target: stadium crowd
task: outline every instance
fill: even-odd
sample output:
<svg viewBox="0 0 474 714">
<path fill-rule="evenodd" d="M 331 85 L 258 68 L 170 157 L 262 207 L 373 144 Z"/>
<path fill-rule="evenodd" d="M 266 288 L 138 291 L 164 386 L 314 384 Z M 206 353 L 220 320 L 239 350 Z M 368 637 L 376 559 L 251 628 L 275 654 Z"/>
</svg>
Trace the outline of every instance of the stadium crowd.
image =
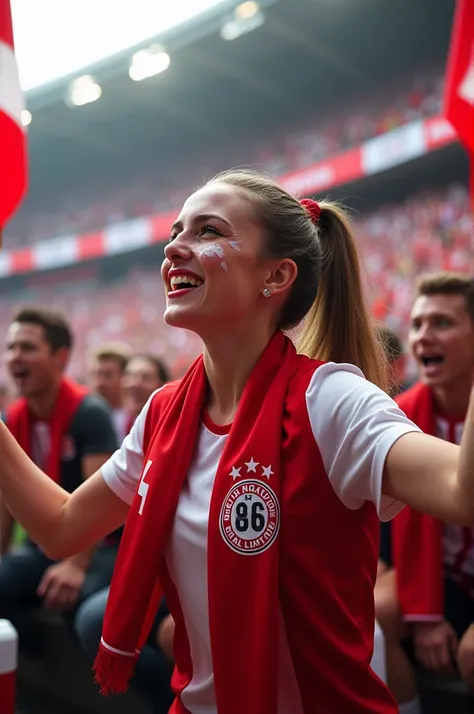
<svg viewBox="0 0 474 714">
<path fill-rule="evenodd" d="M 54 409 L 60 409 L 65 371 L 71 363 L 80 382 L 87 384 L 91 392 L 82 396 L 64 440 L 61 468 L 72 489 L 92 472 L 123 439 L 150 394 L 173 376 L 181 374 L 200 347 L 197 341 L 176 330 L 179 339 L 172 344 L 160 321 L 164 303 L 157 299 L 158 272 L 141 270 L 129 275 L 127 282 L 91 291 L 58 293 L 48 305 L 62 309 L 67 316 L 39 308 L 24 309 L 12 315 L 14 304 L 3 301 L 1 318 L 7 335 L 5 364 L 16 394 L 3 394 L 5 419 L 21 442 L 23 438 L 16 403 L 9 404 L 11 396 L 23 395 L 33 416 L 29 423 L 32 456 L 39 465 L 48 463 L 56 443 Z M 444 194 L 422 196 L 401 207 L 386 208 L 361 222 L 359 229 L 362 253 L 375 293 L 373 304 L 378 323 L 386 322 L 380 333 L 394 368 L 394 393 L 421 377 L 436 411 L 436 429 L 448 439 L 459 442 L 474 357 L 474 286 L 468 277 L 470 225 L 465 190 L 455 186 Z M 447 585 L 456 592 L 446 597 L 446 620 L 442 612 L 420 617 L 425 629 L 416 629 L 415 649 L 409 660 L 400 644 L 410 633 L 402 622 L 393 574 L 405 542 L 394 552 L 390 532 L 383 535 L 379 581 L 376 587 L 377 615 L 384 634 L 377 646 L 387 653 L 387 680 L 401 704 L 400 711 L 415 714 L 421 711 L 412 666 L 414 661 L 442 674 L 459 672 L 470 686 L 474 670 L 474 648 L 469 621 L 474 609 L 469 583 L 474 546 L 471 530 L 445 523 L 442 561 Z M 65 612 L 65 621 L 89 658 L 93 657 L 99 637 L 112 569 L 121 533 L 114 533 L 92 553 L 85 553 L 64 563 L 51 563 L 29 539 L 19 546 L 12 537 L 11 521 L 6 513 L 1 514 L 3 552 L 7 552 L 0 566 L 0 616 L 7 616 L 19 630 L 22 648 L 38 657 L 42 644 L 35 639 L 34 621 L 27 616 L 39 605 Z M 171 670 L 173 623 L 163 603 L 138 667 L 134 684 L 153 704 L 155 713 L 167 711 L 170 701 L 169 679 Z M 408 338 L 414 371 L 407 368 L 405 349 L 393 326 Z M 441 266 L 447 271 L 422 282 L 416 293 L 416 277 Z M 429 641 L 429 625 L 434 623 L 442 634 Z M 425 542 L 419 544 L 419 557 L 424 558 Z M 53 416 L 43 417 L 54 401 Z M 114 341 L 99 345 L 100 338 Z M 42 302 L 41 290 L 34 302 Z M 76 340 L 87 333 L 89 339 Z M 401 516 L 396 516 L 395 532 Z M 73 332 L 77 345 L 72 347 Z"/>
<path fill-rule="evenodd" d="M 4 420 L 40 467 L 55 463 L 56 476 L 72 490 L 93 472 L 123 440 L 151 393 L 172 378 L 180 377 L 200 350 L 200 341 L 191 333 L 170 329 L 163 324 L 164 295 L 158 268 L 135 268 L 109 282 L 58 280 L 54 293 L 48 283 L 1 298 L 0 327 L 6 337 L 2 395 Z M 464 276 L 472 272 L 472 221 L 467 190 L 459 184 L 438 192 L 423 192 L 401 204 L 385 206 L 365 217 L 355 216 L 360 250 L 372 311 L 394 370 L 394 395 L 421 378 L 432 404 L 435 433 L 459 442 L 466 406 L 463 401 L 474 363 L 474 284 Z M 395 517 L 393 532 L 384 526 L 379 574 L 376 590 L 376 613 L 384 635 L 378 644 L 386 655 L 388 683 L 404 714 L 417 714 L 421 711 L 413 663 L 446 675 L 460 674 L 469 687 L 474 686 L 474 591 L 472 587 L 474 548 L 471 530 L 440 523 L 443 535 L 438 565 L 447 592 L 436 601 L 437 609 L 411 612 L 393 577 L 408 543 L 416 560 L 409 524 Z M 0 616 L 9 618 L 19 631 L 21 648 L 33 656 L 41 656 L 41 644 L 35 636 L 34 611 L 40 606 L 65 613 L 66 626 L 90 660 L 97 648 L 110 581 L 121 532 L 113 533 L 93 551 L 57 563 L 47 559 L 35 544 L 17 530 L 4 508 L 1 517 Z M 413 119 L 439 113 L 441 80 L 439 74 L 427 73 L 414 79 L 412 86 L 394 87 L 392 105 L 369 98 L 342 120 L 325 117 L 324 127 L 305 126 L 266 145 L 259 139 L 255 164 L 278 174 L 318 160 Z M 176 207 L 187 192 L 175 177 L 167 175 L 173 193 L 160 192 L 155 175 L 146 173 L 124 188 L 108 186 L 98 203 L 99 189 L 92 185 L 59 213 L 27 211 L 14 221 L 7 240 L 10 247 L 72 232 L 92 230 L 125 218 Z M 169 684 L 172 665 L 173 622 L 163 602 L 139 662 L 133 685 L 152 703 L 154 714 L 166 712 L 172 699 Z M 71 409 L 68 427 L 59 426 L 59 409 Z M 225 158 L 226 164 L 240 163 L 238 146 Z M 445 272 L 416 285 L 418 276 L 441 270 Z M 420 544 L 418 556 L 425 558 L 426 543 Z M 24 304 L 49 306 L 21 309 Z M 272 146 L 285 147 L 282 156 Z M 414 573 L 407 573 L 408 589 Z M 414 410 L 409 416 L 419 424 Z"/>
<path fill-rule="evenodd" d="M 22 209 L 6 229 L 5 242 L 8 247 L 31 244 L 44 239 L 101 229 L 121 220 L 169 210 L 179 206 L 194 188 L 203 181 L 203 169 L 207 177 L 231 166 L 239 166 L 250 162 L 261 171 L 276 175 L 302 168 L 419 118 L 434 116 L 441 112 L 443 72 L 429 68 L 420 71 L 409 78 L 401 78 L 388 84 L 379 95 L 345 97 L 343 106 L 332 105 L 330 114 L 324 115 L 319 107 L 317 116 L 306 116 L 299 126 L 275 128 L 262 135 L 257 134 L 243 138 L 238 137 L 221 149 L 215 158 L 199 153 L 176 158 L 163 172 L 154 162 L 148 167 L 142 165 L 139 175 L 129 174 L 125 183 L 122 176 L 110 176 L 107 182 L 95 182 L 93 176 L 88 176 L 83 186 L 75 186 L 73 192 L 68 195 L 66 186 L 61 197 L 61 207 L 59 211 L 56 195 L 51 196 L 49 205 L 47 196 L 42 195 L 40 203 L 36 202 L 34 196 L 28 197 Z"/>
<path fill-rule="evenodd" d="M 440 192 L 427 192 L 411 198 L 403 204 L 383 207 L 367 217 L 356 217 L 360 252 L 368 278 L 368 295 L 375 318 L 391 327 L 405 338 L 413 294 L 413 280 L 421 273 L 440 268 L 465 272 L 472 269 L 472 219 L 470 215 L 468 191 L 461 184 Z M 161 280 L 158 267 L 148 269 L 134 268 L 114 282 L 97 284 L 92 280 L 73 280 L 68 273 L 62 284 L 59 277 L 53 288 L 48 281 L 29 288 L 27 294 L 5 295 L 0 302 L 0 326 L 5 331 L 13 309 L 24 303 L 45 304 L 66 311 L 75 335 L 75 348 L 71 360 L 70 371 L 75 378 L 84 379 L 87 354 L 101 342 L 122 340 L 125 335 L 127 343 L 136 351 L 151 351 L 165 358 L 174 377 L 181 376 L 191 361 L 199 352 L 200 344 L 193 334 L 169 329 L 163 322 L 164 294 L 157 287 Z M 409 376 L 413 377 L 414 364 L 408 361 Z"/>
</svg>

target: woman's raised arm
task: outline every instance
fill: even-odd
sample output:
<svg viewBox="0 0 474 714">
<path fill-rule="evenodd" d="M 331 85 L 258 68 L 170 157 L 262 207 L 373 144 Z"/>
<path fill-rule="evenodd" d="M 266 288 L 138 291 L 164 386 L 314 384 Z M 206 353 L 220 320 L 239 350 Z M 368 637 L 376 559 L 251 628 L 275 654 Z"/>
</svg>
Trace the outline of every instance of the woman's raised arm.
<svg viewBox="0 0 474 714">
<path fill-rule="evenodd" d="M 410 506 L 416 510 L 426 513 L 446 522 L 454 522 L 474 527 L 474 389 L 473 387 L 463 433 L 461 447 L 431 436 L 415 432 L 406 434 L 398 439 L 390 450 L 386 460 L 383 481 L 383 493 Z"/>
<path fill-rule="evenodd" d="M 60 559 L 76 553 L 92 545 L 124 523 L 130 506 L 123 501 L 107 486 L 99 470 L 71 494 L 56 484 L 34 464 L 21 448 L 4 424 L 0 422 L 0 496 L 16 520 L 22 525 L 32 538 L 45 552 L 51 559 Z"/>
</svg>

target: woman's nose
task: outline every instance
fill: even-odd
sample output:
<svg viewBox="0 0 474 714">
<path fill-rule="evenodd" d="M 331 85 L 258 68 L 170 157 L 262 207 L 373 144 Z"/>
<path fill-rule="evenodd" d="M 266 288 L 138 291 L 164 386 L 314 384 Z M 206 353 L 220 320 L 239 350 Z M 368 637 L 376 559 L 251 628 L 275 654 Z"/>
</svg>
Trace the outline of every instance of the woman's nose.
<svg viewBox="0 0 474 714">
<path fill-rule="evenodd" d="M 188 260 L 192 254 L 186 240 L 180 234 L 171 241 L 165 246 L 165 256 L 171 263 L 178 262 L 181 260 Z"/>
</svg>

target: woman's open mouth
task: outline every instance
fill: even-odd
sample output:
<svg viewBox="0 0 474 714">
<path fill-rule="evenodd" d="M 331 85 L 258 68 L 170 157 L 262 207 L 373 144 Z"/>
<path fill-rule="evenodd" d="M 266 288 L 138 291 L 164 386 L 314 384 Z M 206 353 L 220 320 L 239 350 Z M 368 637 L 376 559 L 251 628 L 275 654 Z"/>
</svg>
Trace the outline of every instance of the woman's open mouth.
<svg viewBox="0 0 474 714">
<path fill-rule="evenodd" d="M 203 286 L 204 280 L 193 274 L 182 271 L 179 273 L 175 273 L 169 276 L 169 286 L 168 297 L 171 298 L 181 297 Z"/>
</svg>

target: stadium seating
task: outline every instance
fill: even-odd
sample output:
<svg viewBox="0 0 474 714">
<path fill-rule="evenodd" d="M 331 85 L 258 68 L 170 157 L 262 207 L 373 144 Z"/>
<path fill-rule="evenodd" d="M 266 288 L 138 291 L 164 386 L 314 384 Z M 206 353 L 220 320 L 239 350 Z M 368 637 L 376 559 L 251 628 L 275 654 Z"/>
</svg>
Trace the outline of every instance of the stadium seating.
<svg viewBox="0 0 474 714">
<path fill-rule="evenodd" d="M 70 193 L 65 186 L 58 211 L 57 195 L 51 196 L 51 204 L 36 205 L 34 197 L 26 202 L 18 215 L 7 227 L 5 242 L 8 247 L 35 243 L 43 239 L 100 229 L 117 221 L 154 212 L 165 211 L 178 206 L 191 191 L 202 182 L 203 174 L 210 176 L 219 171 L 234 166 L 250 163 L 260 170 L 277 175 L 306 166 L 418 118 L 433 116 L 441 111 L 442 73 L 433 68 L 399 80 L 386 87 L 379 96 L 362 97 L 357 101 L 347 101 L 341 106 L 334 105 L 330 114 L 319 111 L 317 116 L 306 117 L 301 125 L 261 136 L 252 137 L 245 141 L 235 141 L 214 160 L 199 155 L 187 158 L 157 175 L 155 160 L 150 167 L 143 166 L 139 176 L 128 176 L 125 183 L 122 176 L 111 176 L 107 183 L 98 184 L 88 175 L 86 187 L 74 186 Z M 387 105 L 387 97 L 392 97 L 391 102 Z"/>
</svg>

